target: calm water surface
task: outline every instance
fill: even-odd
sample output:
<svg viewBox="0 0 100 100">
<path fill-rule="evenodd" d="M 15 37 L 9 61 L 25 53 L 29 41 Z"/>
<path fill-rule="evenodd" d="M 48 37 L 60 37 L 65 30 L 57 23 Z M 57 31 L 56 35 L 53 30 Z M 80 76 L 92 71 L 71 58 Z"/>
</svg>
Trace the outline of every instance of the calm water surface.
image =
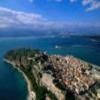
<svg viewBox="0 0 100 100">
<path fill-rule="evenodd" d="M 11 49 L 16 48 L 24 47 L 31 48 L 35 48 L 40 49 L 44 51 L 46 51 L 50 54 L 56 54 L 67 55 L 71 55 L 75 56 L 92 63 L 98 65 L 100 65 L 100 41 L 95 40 L 83 37 L 71 37 L 61 38 L 58 37 L 54 38 L 7 38 L 0 38 L 0 100 L 26 100 L 27 91 L 25 79 L 24 81 L 23 76 L 14 69 L 9 65 L 4 63 L 3 61 L 3 57 L 6 52 Z"/>
</svg>

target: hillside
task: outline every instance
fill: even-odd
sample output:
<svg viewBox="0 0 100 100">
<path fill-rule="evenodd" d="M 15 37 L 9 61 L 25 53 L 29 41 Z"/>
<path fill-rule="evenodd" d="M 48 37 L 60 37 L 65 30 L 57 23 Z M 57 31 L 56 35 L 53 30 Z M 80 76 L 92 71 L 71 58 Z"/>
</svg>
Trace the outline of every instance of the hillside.
<svg viewBox="0 0 100 100">
<path fill-rule="evenodd" d="M 12 50 L 7 52 L 4 58 L 4 61 L 11 64 L 12 65 L 23 73 L 24 73 L 31 85 L 31 89 L 29 94 L 30 100 L 72 100 L 99 100 L 100 98 L 100 67 L 98 67 L 96 66 L 81 60 L 72 56 L 66 56 L 66 57 L 58 55 L 49 55 L 42 52 L 38 50 L 27 49 L 23 48 L 24 49 L 18 49 Z"/>
</svg>

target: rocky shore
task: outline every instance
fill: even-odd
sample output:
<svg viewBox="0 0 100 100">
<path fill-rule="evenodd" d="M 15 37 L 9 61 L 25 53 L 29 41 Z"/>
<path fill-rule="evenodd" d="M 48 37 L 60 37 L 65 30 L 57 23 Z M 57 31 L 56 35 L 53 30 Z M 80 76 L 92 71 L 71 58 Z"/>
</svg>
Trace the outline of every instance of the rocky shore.
<svg viewBox="0 0 100 100">
<path fill-rule="evenodd" d="M 12 62 L 6 59 L 4 59 L 5 62 L 12 65 L 16 70 L 17 68 L 17 71 L 21 73 L 23 76 L 27 84 L 28 92 L 27 100 L 36 100 L 36 95 L 34 91 L 32 89 L 32 85 L 28 78 L 22 70 L 19 69 L 21 68 L 16 67 L 15 63 Z"/>
<path fill-rule="evenodd" d="M 5 56 L 4 59 L 5 62 L 10 64 L 14 66 L 22 73 L 26 80 L 27 81 L 29 93 L 28 100 L 70 100 L 99 100 L 100 98 L 100 67 L 86 62 L 72 56 L 67 56 L 53 55 L 49 55 L 42 52 L 38 50 L 27 49 L 23 48 L 24 49 L 19 49 L 8 51 Z"/>
</svg>

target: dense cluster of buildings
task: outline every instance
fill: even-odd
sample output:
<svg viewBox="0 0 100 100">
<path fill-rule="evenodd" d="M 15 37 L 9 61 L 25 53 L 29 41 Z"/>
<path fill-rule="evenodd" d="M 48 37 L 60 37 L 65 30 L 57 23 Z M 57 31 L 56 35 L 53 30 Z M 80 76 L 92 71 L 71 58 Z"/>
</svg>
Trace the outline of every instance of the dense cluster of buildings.
<svg viewBox="0 0 100 100">
<path fill-rule="evenodd" d="M 89 86 L 92 86 L 95 82 L 95 81 L 91 76 L 91 74 L 89 69 L 88 64 L 87 64 L 82 61 L 75 58 L 71 56 L 64 57 L 62 56 L 58 56 L 54 55 L 56 56 L 51 56 L 50 59 L 51 63 L 52 61 L 52 66 L 54 70 L 53 73 L 54 71 L 54 77 L 59 81 L 57 82 L 61 82 L 61 84 L 67 88 L 65 89 L 68 89 L 77 94 L 83 93 L 91 87 Z"/>
</svg>

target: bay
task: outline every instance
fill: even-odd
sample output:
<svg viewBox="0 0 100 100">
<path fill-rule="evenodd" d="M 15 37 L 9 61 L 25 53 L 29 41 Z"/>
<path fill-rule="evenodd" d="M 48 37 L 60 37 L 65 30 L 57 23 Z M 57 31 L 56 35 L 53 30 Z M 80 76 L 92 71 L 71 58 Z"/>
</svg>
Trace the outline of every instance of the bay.
<svg viewBox="0 0 100 100">
<path fill-rule="evenodd" d="M 100 65 L 100 41 L 98 40 L 89 38 L 76 36 L 71 36 L 73 37 L 51 37 L 37 38 L 33 37 L 21 38 L 0 38 L 0 100 L 26 100 L 27 94 L 27 86 L 25 81 L 22 75 L 18 72 L 11 66 L 3 62 L 3 57 L 5 53 L 9 50 L 17 48 L 35 48 L 39 49 L 43 51 L 45 51 L 51 55 L 54 54 L 60 54 L 65 56 L 68 55 L 72 55 L 76 57 L 80 58 L 91 63 L 98 65 Z"/>
</svg>

